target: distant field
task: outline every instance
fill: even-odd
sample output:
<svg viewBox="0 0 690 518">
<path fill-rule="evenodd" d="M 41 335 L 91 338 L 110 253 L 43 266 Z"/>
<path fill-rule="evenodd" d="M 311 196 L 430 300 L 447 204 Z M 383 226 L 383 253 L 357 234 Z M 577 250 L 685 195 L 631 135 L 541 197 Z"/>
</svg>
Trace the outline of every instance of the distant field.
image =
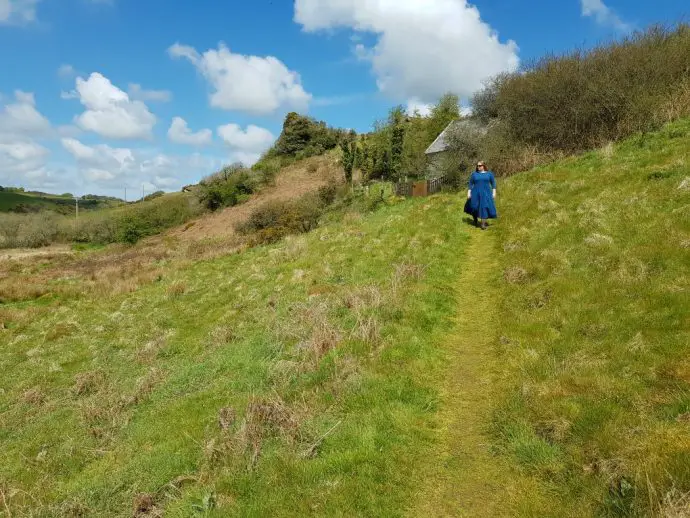
<svg viewBox="0 0 690 518">
<path fill-rule="evenodd" d="M 24 206 L 36 208 L 38 206 L 46 210 L 51 210 L 62 213 L 73 213 L 75 209 L 75 201 L 71 198 L 48 195 L 38 195 L 27 193 L 0 191 L 0 212 L 5 212 L 16 211 L 17 207 Z M 112 206 L 117 202 L 101 200 L 92 200 L 88 199 L 79 201 L 80 209 L 91 210 L 105 208 Z"/>
</svg>

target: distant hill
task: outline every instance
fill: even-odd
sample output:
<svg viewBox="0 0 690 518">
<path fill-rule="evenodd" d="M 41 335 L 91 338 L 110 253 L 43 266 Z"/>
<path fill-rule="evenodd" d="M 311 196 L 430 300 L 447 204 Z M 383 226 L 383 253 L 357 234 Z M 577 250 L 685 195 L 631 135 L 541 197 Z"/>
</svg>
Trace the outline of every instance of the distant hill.
<svg viewBox="0 0 690 518">
<path fill-rule="evenodd" d="M 55 195 L 38 192 L 25 192 L 14 189 L 6 189 L 0 190 L 0 212 L 32 213 L 49 210 L 63 214 L 70 214 L 75 212 L 75 202 L 72 195 Z M 116 198 L 96 195 L 86 195 L 79 200 L 79 210 L 95 210 L 113 207 L 125 202 Z"/>
</svg>

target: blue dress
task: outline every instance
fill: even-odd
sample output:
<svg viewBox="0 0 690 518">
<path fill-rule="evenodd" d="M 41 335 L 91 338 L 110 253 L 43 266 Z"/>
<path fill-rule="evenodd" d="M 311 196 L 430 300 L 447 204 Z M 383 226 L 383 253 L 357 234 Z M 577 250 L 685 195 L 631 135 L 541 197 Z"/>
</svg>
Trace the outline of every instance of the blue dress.
<svg viewBox="0 0 690 518">
<path fill-rule="evenodd" d="M 488 171 L 486 172 L 473 172 L 470 177 L 469 182 L 469 188 L 471 192 L 471 196 L 467 201 L 465 205 L 464 212 L 478 219 L 493 219 L 497 218 L 497 213 L 493 199 L 492 190 L 496 188 L 496 182 L 492 172 Z"/>
</svg>

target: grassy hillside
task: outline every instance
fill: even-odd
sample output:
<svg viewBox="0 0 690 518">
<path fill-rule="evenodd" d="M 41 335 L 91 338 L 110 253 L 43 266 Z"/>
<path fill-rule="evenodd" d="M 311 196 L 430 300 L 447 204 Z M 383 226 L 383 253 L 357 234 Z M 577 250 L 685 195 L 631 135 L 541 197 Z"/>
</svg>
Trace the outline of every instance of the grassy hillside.
<svg viewBox="0 0 690 518">
<path fill-rule="evenodd" d="M 0 191 L 0 211 L 7 212 L 17 208 L 18 205 L 31 206 L 39 206 L 42 208 L 53 208 L 57 210 L 58 207 L 62 207 L 69 203 L 72 205 L 74 204 L 73 200 L 66 199 L 50 198 L 42 197 L 18 192 Z M 58 205 L 61 201 L 62 203 Z"/>
<path fill-rule="evenodd" d="M 41 195 L 32 193 L 28 193 L 5 191 L 0 191 L 0 212 L 6 212 L 15 211 L 24 207 L 26 212 L 31 212 L 35 210 L 50 210 L 64 214 L 75 213 L 75 203 L 72 198 L 48 195 Z M 106 208 L 110 207 L 116 204 L 115 200 L 95 199 L 85 199 L 80 201 L 80 210 L 90 210 Z"/>
<path fill-rule="evenodd" d="M 0 378 L 0 509 L 10 516 L 204 516 L 599 516 L 686 516 L 690 505 L 690 362 L 690 309 L 688 259 L 690 240 L 690 121 L 681 121 L 651 134 L 499 182 L 500 220 L 486 233 L 462 222 L 463 194 L 386 203 L 374 213 L 334 215 L 313 233 L 222 257 L 193 261 L 216 242 L 194 242 L 182 257 L 139 245 L 117 256 L 108 250 L 88 253 L 63 274 L 51 275 L 59 259 L 0 263 L 0 298 L 11 302 L 0 305 L 0 371 L 13 374 Z M 185 246 L 181 237 L 158 243 L 177 251 Z"/>
<path fill-rule="evenodd" d="M 507 367 L 507 394 L 497 410 L 493 432 L 500 450 L 512 456 L 525 471 L 539 476 L 558 502 L 567 502 L 571 512 L 581 516 L 687 516 L 690 509 L 690 272 L 690 120 L 669 125 L 659 133 L 635 137 L 623 143 L 510 178 L 501 186 L 502 220 L 499 229 L 505 288 L 496 302 L 501 307 L 495 350 Z"/>
<path fill-rule="evenodd" d="M 368 218 L 354 214 L 304 237 L 226 257 L 162 271 L 161 279 L 131 294 L 110 297 L 54 298 L 47 295 L 35 302 L 4 305 L 0 369 L 18 374 L 0 379 L 0 484 L 15 516 L 32 509 L 35 517 L 82 511 L 91 516 L 131 516 L 134 502 L 167 509 L 168 516 L 187 516 L 215 508 L 215 516 L 376 515 L 385 515 L 404 507 L 434 408 L 434 391 L 428 379 L 440 354 L 434 345 L 454 311 L 452 291 L 447 288 L 461 265 L 465 231 L 457 222 L 458 203 L 452 196 L 386 207 Z M 77 282 L 74 277 L 55 282 Z"/>
</svg>

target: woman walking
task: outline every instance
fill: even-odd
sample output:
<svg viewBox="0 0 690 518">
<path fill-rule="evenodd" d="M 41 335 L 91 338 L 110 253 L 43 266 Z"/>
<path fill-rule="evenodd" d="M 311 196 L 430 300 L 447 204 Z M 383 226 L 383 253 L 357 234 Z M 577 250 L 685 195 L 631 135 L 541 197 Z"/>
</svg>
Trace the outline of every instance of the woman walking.
<svg viewBox="0 0 690 518">
<path fill-rule="evenodd" d="M 479 226 L 479 220 L 481 220 L 481 229 L 485 231 L 488 226 L 487 220 L 497 218 L 497 214 L 494 202 L 496 195 L 496 181 L 493 173 L 488 171 L 484 161 L 478 162 L 476 171 L 471 174 L 469 181 L 469 188 L 467 194 L 467 201 L 465 205 L 464 212 L 473 216 L 475 226 Z"/>
</svg>

